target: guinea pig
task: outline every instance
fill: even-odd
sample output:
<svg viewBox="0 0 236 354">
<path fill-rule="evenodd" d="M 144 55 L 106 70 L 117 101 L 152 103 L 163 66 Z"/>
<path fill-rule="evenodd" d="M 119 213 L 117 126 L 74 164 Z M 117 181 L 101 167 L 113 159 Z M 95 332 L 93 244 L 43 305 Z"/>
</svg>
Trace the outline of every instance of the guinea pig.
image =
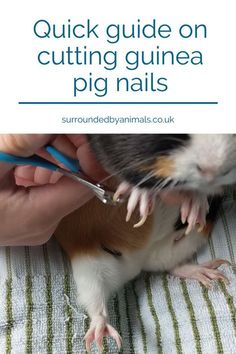
<svg viewBox="0 0 236 354">
<path fill-rule="evenodd" d="M 162 191 L 181 190 L 182 197 L 181 214 L 183 223 L 188 222 L 187 234 L 198 224 L 201 229 L 205 226 L 205 217 L 208 211 L 207 195 L 219 193 L 224 185 L 235 183 L 236 179 L 235 156 L 236 135 L 203 135 L 169 134 L 158 135 L 150 134 L 119 134 L 117 135 L 90 135 L 89 139 L 97 157 L 110 173 L 120 177 L 122 181 L 116 192 L 115 196 L 116 200 L 124 194 L 130 194 L 127 206 L 127 222 L 138 204 L 140 212 L 140 221 L 133 226 L 138 227 L 145 222 L 148 215 L 153 208 L 156 198 L 156 194 Z"/>
<path fill-rule="evenodd" d="M 182 135 L 175 134 L 155 135 L 119 134 L 117 135 L 89 135 L 88 139 L 97 158 L 112 177 L 112 185 L 117 184 L 116 199 L 121 195 L 128 194 L 128 213 L 126 203 L 116 207 L 105 205 L 95 198 L 63 220 L 56 232 L 56 237 L 71 259 L 74 278 L 78 288 L 78 300 L 87 312 L 91 320 L 90 325 L 85 337 L 86 347 L 88 353 L 94 340 L 101 351 L 103 337 L 108 335 L 114 338 L 119 349 L 122 345 L 119 333 L 109 324 L 107 306 L 108 297 L 126 282 L 138 275 L 141 270 L 150 271 L 167 271 L 176 276 L 197 280 L 210 289 L 212 280 L 219 279 L 228 282 L 227 278 L 217 268 L 228 261 L 218 259 L 199 265 L 187 262 L 195 252 L 206 243 L 213 226 L 221 198 L 218 194 L 224 186 L 235 183 L 236 179 L 236 135 Z M 184 198 L 180 206 L 178 203 L 167 204 L 160 196 L 163 191 L 167 193 L 183 193 Z M 141 213 L 141 223 L 133 227 Z M 210 203 L 206 202 L 210 197 Z"/>
</svg>

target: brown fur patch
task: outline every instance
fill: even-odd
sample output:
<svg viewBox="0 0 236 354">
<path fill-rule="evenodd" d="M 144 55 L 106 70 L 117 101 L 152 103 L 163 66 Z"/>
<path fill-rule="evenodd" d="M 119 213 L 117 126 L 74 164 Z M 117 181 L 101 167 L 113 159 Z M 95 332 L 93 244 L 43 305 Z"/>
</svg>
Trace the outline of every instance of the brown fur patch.
<svg viewBox="0 0 236 354">
<path fill-rule="evenodd" d="M 142 169 L 143 171 L 152 170 L 157 177 L 161 177 L 165 178 L 170 176 L 173 171 L 174 167 L 174 161 L 167 157 L 165 157 L 163 156 L 156 159 L 154 163 L 151 165 Z"/>
<path fill-rule="evenodd" d="M 147 242 L 152 228 L 152 216 L 150 215 L 144 225 L 139 228 L 133 228 L 133 226 L 139 219 L 139 215 L 136 211 L 128 223 L 125 221 L 126 213 L 126 203 L 115 207 L 102 204 L 97 198 L 93 198 L 92 200 L 74 212 L 63 219 L 55 233 L 57 239 L 63 248 L 71 258 L 80 253 L 83 254 L 97 254 L 101 253 L 101 245 L 113 250 L 116 250 L 121 252 L 126 251 L 131 252 L 143 248 Z"/>
</svg>

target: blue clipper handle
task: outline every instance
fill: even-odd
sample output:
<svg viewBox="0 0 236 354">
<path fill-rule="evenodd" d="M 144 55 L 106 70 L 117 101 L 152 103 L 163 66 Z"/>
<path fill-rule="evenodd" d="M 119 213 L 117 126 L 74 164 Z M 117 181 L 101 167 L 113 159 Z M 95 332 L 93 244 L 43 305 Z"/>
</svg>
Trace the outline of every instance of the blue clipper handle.
<svg viewBox="0 0 236 354">
<path fill-rule="evenodd" d="M 33 155 L 29 157 L 20 157 L 6 153 L 2 152 L 0 152 L 0 161 L 12 164 L 21 165 L 28 165 L 37 166 L 48 169 L 52 171 L 57 171 L 58 167 L 58 166 L 36 155 Z"/>
<path fill-rule="evenodd" d="M 46 145 L 48 146 L 45 146 L 45 150 L 55 159 L 59 162 L 61 163 L 68 169 L 72 172 L 76 173 L 80 170 L 80 166 L 79 161 L 69 157 L 65 155 L 59 151 L 54 147 L 50 145 Z"/>
</svg>

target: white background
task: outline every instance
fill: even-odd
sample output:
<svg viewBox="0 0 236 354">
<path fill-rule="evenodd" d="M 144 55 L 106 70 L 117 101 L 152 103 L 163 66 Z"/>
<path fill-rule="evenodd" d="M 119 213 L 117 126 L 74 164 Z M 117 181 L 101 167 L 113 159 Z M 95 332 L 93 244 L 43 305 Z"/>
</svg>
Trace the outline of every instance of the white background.
<svg viewBox="0 0 236 354">
<path fill-rule="evenodd" d="M 17 132 L 21 133 L 40 132 L 103 132 L 130 132 L 151 133 L 166 132 L 227 133 L 236 132 L 235 107 L 235 86 L 236 82 L 235 67 L 235 37 L 233 1 L 208 1 L 204 0 L 192 1 L 116 1 L 49 1 L 41 0 L 40 2 L 24 1 L 9 1 L 2 6 L 1 17 L 1 79 L 1 107 L 0 126 L 1 132 Z M 162 50 L 200 50 L 203 54 L 204 66 L 187 65 L 183 66 L 152 66 L 130 73 L 131 76 L 142 76 L 143 71 L 153 72 L 168 78 L 168 90 L 164 93 L 129 93 L 117 94 L 110 86 L 109 93 L 103 98 L 98 98 L 92 93 L 87 92 L 74 99 L 73 94 L 73 77 L 86 76 L 89 71 L 95 75 L 115 77 L 128 75 L 121 64 L 118 70 L 109 72 L 100 68 L 68 66 L 40 66 L 37 61 L 37 54 L 41 50 L 66 48 L 86 45 L 89 49 L 119 50 L 119 54 L 131 49 L 150 50 L 159 45 Z M 166 23 L 172 26 L 173 32 L 170 39 L 163 40 L 153 39 L 121 40 L 118 45 L 108 45 L 105 41 L 105 36 L 101 35 L 100 40 L 42 40 L 36 38 L 33 32 L 34 23 L 41 18 L 57 24 L 66 23 L 68 19 L 75 23 L 84 23 L 88 17 L 92 23 L 99 23 L 99 34 L 110 23 L 130 24 L 137 23 L 138 18 L 144 23 L 149 23 L 155 18 L 159 24 Z M 61 124 L 61 117 L 96 116 L 141 116 L 146 115 L 150 116 L 175 117 L 175 124 L 146 125 L 138 124 L 113 125 L 109 124 Z M 18 101 L 77 101 L 219 101 L 218 105 L 203 106 L 149 105 L 63 105 L 57 106 L 19 105 Z M 181 39 L 176 32 L 182 23 L 195 24 L 206 24 L 208 29 L 208 39 Z"/>
</svg>

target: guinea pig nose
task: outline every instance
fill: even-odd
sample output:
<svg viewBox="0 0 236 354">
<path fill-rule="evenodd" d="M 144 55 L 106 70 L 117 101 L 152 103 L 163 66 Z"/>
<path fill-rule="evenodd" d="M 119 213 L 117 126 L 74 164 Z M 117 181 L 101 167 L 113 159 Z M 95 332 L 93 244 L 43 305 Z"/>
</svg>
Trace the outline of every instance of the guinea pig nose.
<svg viewBox="0 0 236 354">
<path fill-rule="evenodd" d="M 202 176 L 208 181 L 213 181 L 217 173 L 216 168 L 211 166 L 207 166 L 207 167 L 199 165 L 197 165 L 197 169 Z"/>
</svg>

